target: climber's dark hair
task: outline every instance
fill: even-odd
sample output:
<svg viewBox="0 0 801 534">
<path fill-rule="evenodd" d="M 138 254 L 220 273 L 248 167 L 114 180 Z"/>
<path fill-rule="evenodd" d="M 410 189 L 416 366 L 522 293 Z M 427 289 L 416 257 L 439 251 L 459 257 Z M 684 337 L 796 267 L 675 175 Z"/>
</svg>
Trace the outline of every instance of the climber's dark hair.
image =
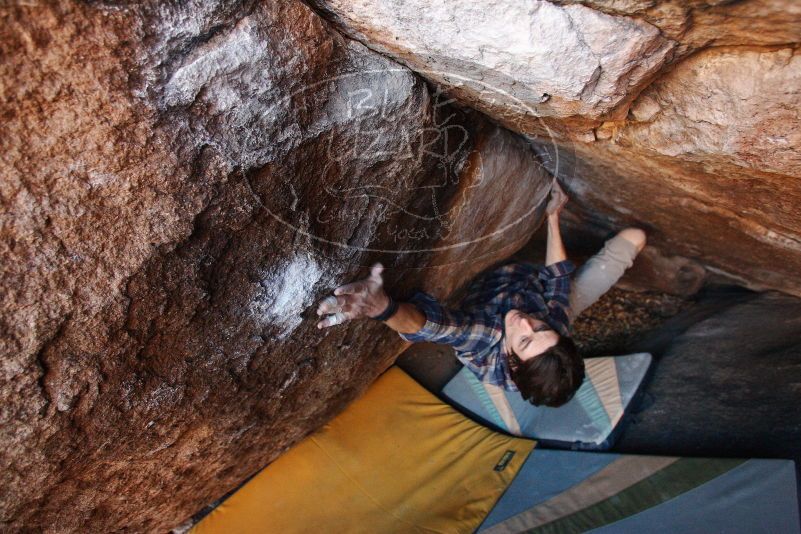
<svg viewBox="0 0 801 534">
<path fill-rule="evenodd" d="M 558 342 L 543 353 L 527 360 L 523 361 L 513 352 L 509 354 L 510 373 L 523 398 L 536 406 L 543 405 L 553 407 L 557 407 L 566 403 L 571 399 L 582 383 L 585 377 L 585 368 L 583 360 L 579 354 L 573 341 L 568 336 L 560 336 Z"/>
</svg>

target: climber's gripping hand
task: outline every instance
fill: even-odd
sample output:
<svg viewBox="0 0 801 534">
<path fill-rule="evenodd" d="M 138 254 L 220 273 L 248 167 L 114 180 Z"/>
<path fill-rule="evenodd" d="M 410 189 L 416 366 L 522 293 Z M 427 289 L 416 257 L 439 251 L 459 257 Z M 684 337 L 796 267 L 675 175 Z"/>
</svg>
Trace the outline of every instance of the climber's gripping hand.
<svg viewBox="0 0 801 534">
<path fill-rule="evenodd" d="M 371 268 L 370 275 L 365 279 L 338 287 L 334 291 L 334 295 L 326 298 L 320 303 L 317 309 L 317 314 L 325 317 L 316 324 L 319 329 L 339 324 L 352 319 L 377 316 L 383 312 L 389 304 L 389 298 L 383 288 L 383 280 L 381 274 L 383 267 L 380 263 L 375 263 Z"/>
<path fill-rule="evenodd" d="M 561 211 L 569 199 L 561 187 L 556 179 L 554 179 L 548 202 L 545 209 L 546 215 L 550 217 L 558 216 Z"/>
</svg>

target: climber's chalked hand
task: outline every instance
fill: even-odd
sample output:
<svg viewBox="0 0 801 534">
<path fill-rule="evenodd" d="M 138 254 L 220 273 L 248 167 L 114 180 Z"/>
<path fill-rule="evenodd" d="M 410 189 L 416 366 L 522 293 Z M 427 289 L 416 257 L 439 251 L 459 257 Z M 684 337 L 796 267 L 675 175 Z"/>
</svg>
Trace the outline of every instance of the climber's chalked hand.
<svg viewBox="0 0 801 534">
<path fill-rule="evenodd" d="M 547 205 L 545 211 L 547 215 L 555 215 L 559 214 L 566 203 L 568 202 L 569 198 L 563 190 L 556 179 L 554 179 L 550 194 L 550 197 Z"/>
<path fill-rule="evenodd" d="M 373 317 L 382 313 L 388 307 L 389 299 L 383 288 L 383 280 L 381 274 L 383 267 L 381 263 L 375 263 L 371 268 L 370 275 L 365 279 L 338 287 L 333 291 L 334 295 L 328 297 L 321 301 L 317 309 L 317 314 L 325 317 L 317 323 L 318 329 L 324 328 L 343 323 L 348 320 L 366 317 Z"/>
</svg>

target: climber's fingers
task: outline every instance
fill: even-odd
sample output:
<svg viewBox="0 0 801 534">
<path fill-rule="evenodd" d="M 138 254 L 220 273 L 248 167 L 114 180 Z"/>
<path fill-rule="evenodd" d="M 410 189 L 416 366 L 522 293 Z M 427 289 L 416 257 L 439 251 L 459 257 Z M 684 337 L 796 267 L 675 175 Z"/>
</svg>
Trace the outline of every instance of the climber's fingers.
<svg viewBox="0 0 801 534">
<path fill-rule="evenodd" d="M 381 263 L 376 263 L 371 266 L 370 274 L 366 279 L 344 285 L 336 288 L 333 295 L 327 297 L 320 302 L 317 309 L 317 315 L 326 316 L 317 323 L 317 328 L 326 328 L 364 315 L 366 307 L 374 299 L 380 297 L 379 293 L 384 294 L 379 288 L 383 285 L 382 272 L 384 268 Z"/>
<path fill-rule="evenodd" d="M 366 292 L 367 286 L 364 281 L 359 281 L 351 283 L 338 287 L 334 291 L 334 295 L 340 295 L 357 294 Z"/>
<path fill-rule="evenodd" d="M 345 296 L 328 296 L 318 305 L 317 314 L 321 315 L 341 312 L 348 311 L 350 307 L 350 301 L 353 297 Z"/>
<path fill-rule="evenodd" d="M 327 316 L 317 323 L 317 328 L 320 329 L 325 328 L 339 324 L 341 324 L 352 318 L 352 312 L 341 312 L 333 314 Z"/>
</svg>

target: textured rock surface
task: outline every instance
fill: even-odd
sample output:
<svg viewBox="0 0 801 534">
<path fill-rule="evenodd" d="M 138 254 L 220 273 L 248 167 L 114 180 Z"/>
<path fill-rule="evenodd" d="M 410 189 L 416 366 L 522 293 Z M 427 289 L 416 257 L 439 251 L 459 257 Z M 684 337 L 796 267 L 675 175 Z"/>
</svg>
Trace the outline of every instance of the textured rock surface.
<svg viewBox="0 0 801 534">
<path fill-rule="evenodd" d="M 680 42 L 677 51 L 681 54 L 704 46 L 745 45 L 784 45 L 798 42 L 801 19 L 801 4 L 788 0 L 740 0 L 736 1 L 716 0 L 670 0 L 664 1 L 644 0 L 557 0 L 553 3 L 564 5 L 580 4 L 608 14 L 634 17 L 658 28 L 666 37 Z"/>
<path fill-rule="evenodd" d="M 436 269 L 437 283 L 427 287 L 442 296 L 492 259 L 481 255 L 519 247 L 537 226 L 549 181 L 524 141 L 444 102 L 417 76 L 336 32 L 300 2 L 197 2 L 181 4 L 141 3 L 130 6 L 72 3 L 6 6 L 0 12 L 0 108 L 5 130 L 0 142 L 2 376 L 0 387 L 0 518 L 4 530 L 93 531 L 165 531 L 224 493 L 339 411 L 387 367 L 404 343 L 380 324 L 361 322 L 320 333 L 315 327 L 314 304 L 336 285 L 365 274 L 361 267 L 380 259 L 388 268 L 387 285 L 400 296 L 428 280 L 427 269 Z"/>
<path fill-rule="evenodd" d="M 525 244 L 543 216 L 542 200 L 549 194 L 552 179 L 548 178 L 544 163 L 538 158 L 526 139 L 481 119 L 479 114 L 470 114 L 469 118 L 475 126 L 473 132 L 474 145 L 462 169 L 448 211 L 451 215 L 443 225 L 447 238 L 432 249 L 432 259 L 426 270 L 422 288 L 454 305 L 462 288 L 478 273 L 509 256 Z M 457 278 L 452 275 L 454 271 L 461 274 Z"/>
<path fill-rule="evenodd" d="M 613 224 L 643 224 L 652 229 L 651 243 L 673 254 L 693 257 L 705 263 L 714 272 L 723 272 L 754 288 L 775 288 L 801 296 L 801 285 L 797 275 L 801 268 L 801 113 L 801 56 L 792 48 L 744 50 L 714 47 L 694 55 L 652 85 L 635 101 L 631 120 L 609 126 L 608 136 L 602 135 L 596 143 L 576 143 L 572 150 L 560 150 L 559 173 L 577 201 L 573 206 L 585 218 L 603 218 Z"/>
<path fill-rule="evenodd" d="M 801 5 L 791 0 L 724 2 L 655 2 L 648 0 L 560 2 L 492 2 L 492 9 L 472 8 L 458 0 L 430 6 L 414 0 L 396 0 L 390 6 L 371 0 L 348 3 L 337 0 L 315 0 L 315 5 L 352 36 L 437 80 L 429 71 L 448 70 L 452 95 L 495 117 L 499 122 L 540 142 L 546 130 L 558 144 L 542 148 L 551 170 L 562 178 L 575 201 L 570 207 L 581 220 L 608 230 L 632 223 L 649 229 L 650 241 L 666 256 L 685 256 L 703 263 L 707 269 L 754 288 L 770 288 L 801 295 L 801 165 L 801 62 L 797 48 L 801 40 Z M 539 75 L 570 90 L 546 91 L 551 97 L 538 105 Z M 599 64 L 601 76 L 588 85 L 584 67 Z M 505 89 L 506 97 L 476 89 L 484 84 Z M 546 29 L 567 17 L 571 24 L 551 34 Z"/>
<path fill-rule="evenodd" d="M 537 129 L 540 121 L 527 118 L 527 112 L 543 117 L 596 119 L 612 114 L 642 88 L 653 74 L 669 60 L 676 43 L 663 37 L 655 26 L 634 19 L 607 14 L 579 5 L 559 6 L 543 0 L 516 2 L 497 0 L 479 3 L 463 0 L 433 3 L 422 0 L 395 0 L 388 2 L 377 0 L 326 0 L 314 4 L 332 16 L 349 35 L 421 72 L 430 79 L 458 88 L 454 94 L 485 112 L 518 123 L 517 129 Z"/>
</svg>

